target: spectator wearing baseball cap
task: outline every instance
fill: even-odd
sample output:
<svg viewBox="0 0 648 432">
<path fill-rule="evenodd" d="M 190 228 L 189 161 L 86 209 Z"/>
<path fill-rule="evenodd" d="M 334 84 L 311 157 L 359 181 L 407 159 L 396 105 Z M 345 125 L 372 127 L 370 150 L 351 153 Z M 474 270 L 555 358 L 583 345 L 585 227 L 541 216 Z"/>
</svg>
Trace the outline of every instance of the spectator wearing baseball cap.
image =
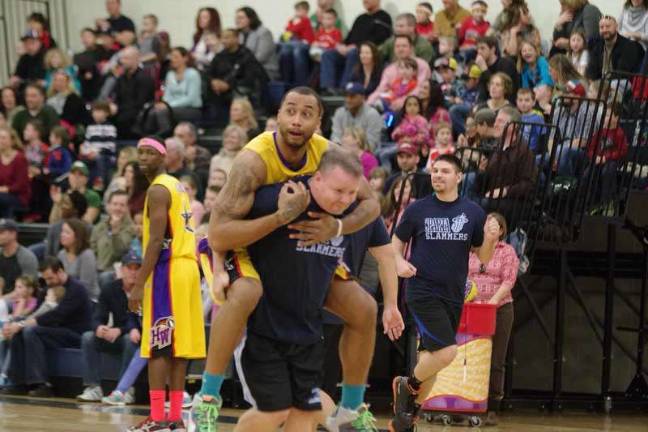
<svg viewBox="0 0 648 432">
<path fill-rule="evenodd" d="M 367 104 L 365 98 L 365 89 L 362 84 L 355 82 L 348 82 L 344 88 L 345 100 L 345 105 L 336 110 L 332 120 L 332 125 L 331 140 L 338 143 L 341 141 L 344 130 L 347 129 L 359 128 L 365 131 L 369 148 L 372 151 L 376 149 L 380 143 L 380 139 L 384 124 L 382 117 L 375 109 Z"/>
<path fill-rule="evenodd" d="M 83 382 L 85 389 L 77 398 L 86 402 L 99 402 L 103 396 L 99 371 L 96 365 L 100 363 L 100 353 L 104 352 L 120 357 L 121 363 L 120 377 L 125 372 L 140 342 L 141 334 L 137 326 L 137 321 L 128 309 L 128 297 L 134 286 L 137 273 L 141 265 L 141 259 L 134 251 L 130 250 L 121 257 L 121 266 L 119 270 L 119 278 L 114 281 L 102 291 L 95 309 L 91 330 L 84 333 L 82 337 L 81 346 L 84 361 Z M 109 323 L 112 315 L 112 324 Z"/>
<path fill-rule="evenodd" d="M 459 88 L 452 101 L 452 105 L 449 110 L 450 118 L 451 116 L 453 135 L 458 136 L 465 133 L 465 125 L 468 115 L 477 102 L 479 95 L 479 80 L 482 73 L 481 69 L 474 64 L 470 66 L 464 85 Z"/>
<path fill-rule="evenodd" d="M 38 262 L 36 256 L 27 248 L 19 244 L 17 239 L 18 225 L 13 219 L 0 219 L 0 275 L 4 280 L 4 287 L 0 292 L 0 296 L 7 294 L 13 291 L 15 280 L 22 275 L 28 275 L 36 278 L 38 272 Z"/>
<path fill-rule="evenodd" d="M 91 225 L 96 221 L 100 213 L 101 207 L 101 199 L 98 193 L 88 187 L 89 177 L 89 170 L 86 164 L 81 161 L 76 161 L 71 166 L 68 178 L 69 187 L 71 191 L 77 191 L 84 195 L 87 203 L 87 208 L 81 219 L 85 222 Z M 59 221 L 61 218 L 61 209 L 57 197 L 60 197 L 61 189 L 55 186 L 50 193 L 54 204 L 50 213 L 49 221 L 52 223 Z"/>
<path fill-rule="evenodd" d="M 32 82 L 43 82 L 45 75 L 44 57 L 45 51 L 39 34 L 33 30 L 29 30 L 20 38 L 24 48 L 24 54 L 21 55 L 16 65 L 14 73 L 10 78 L 9 82 L 11 86 L 22 91 L 27 83 Z"/>
<path fill-rule="evenodd" d="M 419 172 L 418 165 L 420 161 L 419 150 L 418 146 L 408 141 L 401 141 L 397 146 L 397 152 L 396 159 L 399 171 L 393 174 L 386 180 L 384 188 L 384 193 L 387 193 L 398 177 L 405 177 L 411 174 Z"/>
</svg>

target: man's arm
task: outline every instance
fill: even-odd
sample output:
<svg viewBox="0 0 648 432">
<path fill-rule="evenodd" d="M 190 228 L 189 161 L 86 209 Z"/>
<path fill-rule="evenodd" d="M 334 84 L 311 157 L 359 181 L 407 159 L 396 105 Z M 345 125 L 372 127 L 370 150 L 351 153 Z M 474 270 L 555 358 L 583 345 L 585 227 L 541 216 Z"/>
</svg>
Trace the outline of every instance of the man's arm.
<svg viewBox="0 0 648 432">
<path fill-rule="evenodd" d="M 210 219 L 209 238 L 210 247 L 216 252 L 224 252 L 240 247 L 245 247 L 257 241 L 271 233 L 278 228 L 292 221 L 304 211 L 306 207 L 303 200 L 309 195 L 303 184 L 297 185 L 291 183 L 284 186 L 299 189 L 299 193 L 291 194 L 291 198 L 278 200 L 278 209 L 270 214 L 253 219 L 243 219 L 250 211 L 254 203 L 255 193 L 259 186 L 263 183 L 262 179 L 265 175 L 265 166 L 256 153 L 245 151 L 238 155 L 230 172 L 228 180 L 221 192 Z"/>
<path fill-rule="evenodd" d="M 374 247 L 369 248 L 369 251 L 376 260 L 378 264 L 379 279 L 380 281 L 385 307 L 390 306 L 396 306 L 397 302 L 397 293 L 398 289 L 396 267 L 396 256 L 393 248 L 391 244 L 387 244 L 382 246 Z"/>
<path fill-rule="evenodd" d="M 483 226 L 483 240 L 480 246 L 471 248 L 472 250 L 483 264 L 487 264 L 491 259 L 494 253 L 499 237 L 500 226 L 495 218 L 487 218 Z"/>
<path fill-rule="evenodd" d="M 153 271 L 158 260 L 164 245 L 164 238 L 167 226 L 167 221 L 168 211 L 171 201 L 170 193 L 165 187 L 158 185 L 153 185 L 149 190 L 147 194 L 149 218 L 150 223 L 149 239 L 147 247 L 143 254 L 143 260 L 142 265 L 137 274 L 136 281 L 129 300 L 129 306 L 131 311 L 137 313 L 140 306 L 143 293 L 144 286 L 149 276 Z"/>
<path fill-rule="evenodd" d="M 406 243 L 401 240 L 397 235 L 392 236 L 392 241 L 391 245 L 395 253 L 395 257 L 397 273 L 399 277 L 408 278 L 416 275 L 416 268 L 404 258 L 404 254 Z"/>
</svg>

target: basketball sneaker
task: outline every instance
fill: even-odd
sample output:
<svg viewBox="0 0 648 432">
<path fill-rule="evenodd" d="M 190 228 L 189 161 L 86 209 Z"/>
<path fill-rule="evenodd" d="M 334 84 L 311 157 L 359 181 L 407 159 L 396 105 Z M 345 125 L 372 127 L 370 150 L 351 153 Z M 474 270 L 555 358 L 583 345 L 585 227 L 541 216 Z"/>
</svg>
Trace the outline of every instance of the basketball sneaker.
<svg viewBox="0 0 648 432">
<path fill-rule="evenodd" d="M 181 420 L 176 422 L 172 422 L 168 425 L 171 432 L 186 432 L 187 430 L 183 421 Z"/>
<path fill-rule="evenodd" d="M 118 390 L 115 390 L 105 397 L 101 399 L 102 403 L 112 405 L 118 406 L 122 406 L 136 403 L 135 402 L 135 390 L 132 386 L 124 393 Z"/>
<path fill-rule="evenodd" d="M 140 423 L 127 429 L 127 432 L 171 432 L 170 425 L 166 422 L 158 422 L 154 421 L 149 417 L 144 420 Z"/>
<path fill-rule="evenodd" d="M 188 392 L 184 391 L 183 394 L 182 409 L 187 409 L 192 407 L 192 400 L 191 396 Z M 166 401 L 165 404 L 165 408 L 168 409 L 170 408 L 170 401 Z"/>
<path fill-rule="evenodd" d="M 366 404 L 362 404 L 357 410 L 352 410 L 339 406 L 331 417 L 327 418 L 326 423 L 326 428 L 331 432 L 351 432 L 355 431 L 370 432 L 377 432 L 376 420 Z"/>
<path fill-rule="evenodd" d="M 393 392 L 393 404 L 394 418 L 389 422 L 390 431 L 399 432 L 412 431 L 418 419 L 417 416 L 419 408 L 416 403 L 416 398 L 419 393 L 410 386 L 407 377 L 398 376 L 394 378 L 392 386 Z"/>
<path fill-rule="evenodd" d="M 84 389 L 84 391 L 76 397 L 77 400 L 85 402 L 98 402 L 102 400 L 103 396 L 103 392 L 101 386 L 89 386 Z"/>
<path fill-rule="evenodd" d="M 219 412 L 222 406 L 222 399 L 219 397 L 204 397 L 198 393 L 194 397 L 190 414 L 189 427 L 189 432 L 218 432 L 218 426 L 217 421 L 219 416 Z"/>
</svg>

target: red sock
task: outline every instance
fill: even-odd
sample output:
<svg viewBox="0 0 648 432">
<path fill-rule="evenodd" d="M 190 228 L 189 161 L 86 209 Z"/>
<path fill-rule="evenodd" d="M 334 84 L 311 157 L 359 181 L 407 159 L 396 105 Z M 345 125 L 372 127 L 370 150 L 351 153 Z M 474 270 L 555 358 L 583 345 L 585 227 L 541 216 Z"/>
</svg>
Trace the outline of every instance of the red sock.
<svg viewBox="0 0 648 432">
<path fill-rule="evenodd" d="M 176 422 L 182 420 L 182 414 L 183 390 L 171 390 L 169 393 L 170 405 L 170 409 L 168 417 L 168 421 L 172 422 Z"/>
<path fill-rule="evenodd" d="M 149 390 L 150 400 L 150 408 L 151 406 L 150 416 L 152 420 L 157 422 L 161 422 L 165 420 L 165 406 L 164 408 L 165 400 L 165 390 Z"/>
</svg>

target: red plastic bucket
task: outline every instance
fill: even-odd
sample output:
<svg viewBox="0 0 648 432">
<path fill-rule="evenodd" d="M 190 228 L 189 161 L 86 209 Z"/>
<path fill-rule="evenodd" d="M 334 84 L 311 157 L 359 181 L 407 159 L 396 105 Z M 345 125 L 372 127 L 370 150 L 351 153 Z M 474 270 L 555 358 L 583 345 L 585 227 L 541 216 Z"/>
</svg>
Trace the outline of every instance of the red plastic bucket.
<svg viewBox="0 0 648 432">
<path fill-rule="evenodd" d="M 484 303 L 465 303 L 463 309 L 458 330 L 458 333 L 460 333 L 483 336 L 491 336 L 495 333 L 497 305 L 493 305 Z"/>
</svg>

